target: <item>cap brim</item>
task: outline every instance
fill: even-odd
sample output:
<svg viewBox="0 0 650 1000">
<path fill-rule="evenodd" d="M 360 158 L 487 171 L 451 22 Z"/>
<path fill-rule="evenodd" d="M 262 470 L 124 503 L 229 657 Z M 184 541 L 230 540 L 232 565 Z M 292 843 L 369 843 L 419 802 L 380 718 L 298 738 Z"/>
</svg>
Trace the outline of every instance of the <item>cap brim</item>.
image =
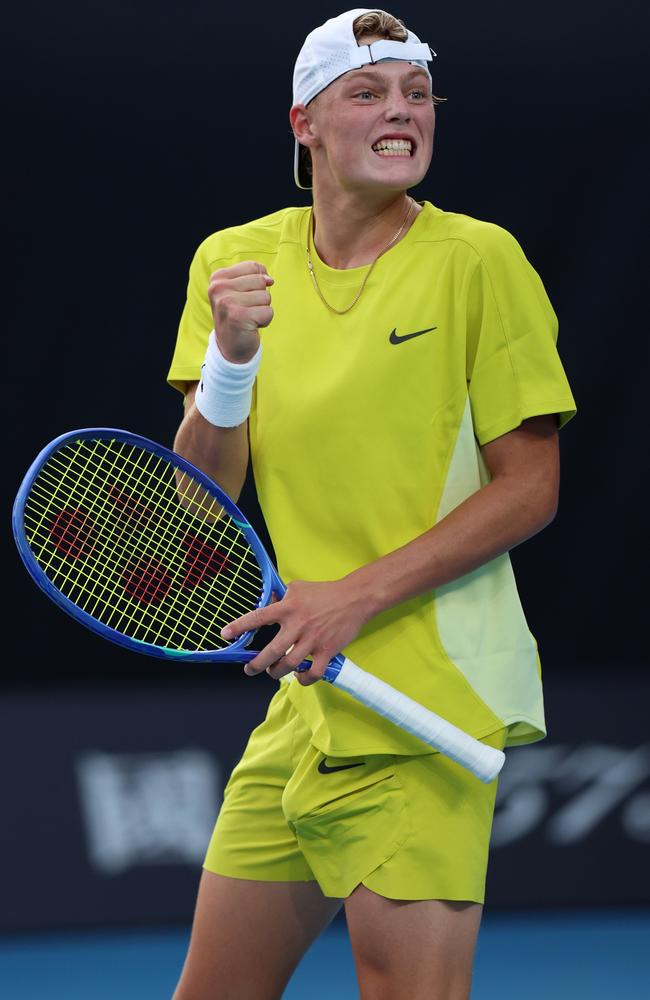
<svg viewBox="0 0 650 1000">
<path fill-rule="evenodd" d="M 304 166 L 300 152 L 301 147 L 297 140 L 295 140 L 294 159 L 294 177 L 296 185 L 303 190 L 312 190 L 312 180 L 311 176 Z"/>
</svg>

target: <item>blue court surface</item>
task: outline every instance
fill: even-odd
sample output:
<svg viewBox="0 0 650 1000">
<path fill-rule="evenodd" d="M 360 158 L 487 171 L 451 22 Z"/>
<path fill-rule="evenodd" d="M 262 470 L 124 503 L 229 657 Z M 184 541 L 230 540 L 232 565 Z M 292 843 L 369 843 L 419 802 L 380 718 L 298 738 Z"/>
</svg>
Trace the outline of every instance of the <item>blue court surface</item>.
<svg viewBox="0 0 650 1000">
<path fill-rule="evenodd" d="M 563 1000 L 648 1000 L 650 996 L 650 911 L 620 911 L 486 915 L 483 922 L 476 959 L 472 1000 Z M 183 960 L 189 932 L 187 928 L 0 937 L 0 996 L 5 1000 L 135 1000 L 170 1000 Z M 285 992 L 285 1000 L 344 1000 L 358 997 L 351 952 L 344 924 L 339 920 L 312 946 Z"/>
</svg>

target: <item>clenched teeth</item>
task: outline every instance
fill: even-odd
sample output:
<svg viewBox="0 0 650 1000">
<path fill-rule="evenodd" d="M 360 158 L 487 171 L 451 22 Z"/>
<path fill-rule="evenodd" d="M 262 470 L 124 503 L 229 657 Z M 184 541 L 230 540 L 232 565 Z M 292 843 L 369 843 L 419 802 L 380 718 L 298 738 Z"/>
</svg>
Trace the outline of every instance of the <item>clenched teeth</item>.
<svg viewBox="0 0 650 1000">
<path fill-rule="evenodd" d="M 412 149 L 412 144 L 410 140 L 396 139 L 383 139 L 372 145 L 372 149 L 380 155 L 395 156 L 410 156 Z"/>
</svg>

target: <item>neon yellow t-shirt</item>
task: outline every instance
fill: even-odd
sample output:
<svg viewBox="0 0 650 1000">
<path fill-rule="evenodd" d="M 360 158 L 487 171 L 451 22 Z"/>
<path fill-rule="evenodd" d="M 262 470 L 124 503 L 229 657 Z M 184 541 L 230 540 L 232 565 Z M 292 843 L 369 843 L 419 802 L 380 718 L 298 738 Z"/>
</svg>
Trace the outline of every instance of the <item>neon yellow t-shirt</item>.
<svg viewBox="0 0 650 1000">
<path fill-rule="evenodd" d="M 263 351 L 249 421 L 252 466 L 260 503 L 283 580 L 332 580 L 372 561 L 419 536 L 490 479 L 478 447 L 518 426 L 524 418 L 557 413 L 560 427 L 575 413 L 575 405 L 556 347 L 558 322 L 540 279 L 513 236 L 499 226 L 425 204 L 405 237 L 378 260 L 359 301 L 345 316 L 330 312 L 316 294 L 306 265 L 307 208 L 291 208 L 206 238 L 191 264 L 187 301 L 168 378 L 176 388 L 198 379 L 212 320 L 206 291 L 211 272 L 244 260 L 263 262 L 276 281 L 271 288 L 274 320 L 262 333 Z M 509 745 L 531 742 L 545 735 L 542 688 L 537 646 L 524 617 L 507 553 L 460 579 L 376 615 L 344 651 L 351 660 L 479 738 L 507 726 Z M 290 691 L 295 706 L 311 728 L 314 746 L 330 754 L 432 752 L 328 683 L 305 687 L 293 682 Z M 351 302 L 368 268 L 331 269 L 312 252 L 318 283 L 326 299 L 339 310 Z"/>
</svg>

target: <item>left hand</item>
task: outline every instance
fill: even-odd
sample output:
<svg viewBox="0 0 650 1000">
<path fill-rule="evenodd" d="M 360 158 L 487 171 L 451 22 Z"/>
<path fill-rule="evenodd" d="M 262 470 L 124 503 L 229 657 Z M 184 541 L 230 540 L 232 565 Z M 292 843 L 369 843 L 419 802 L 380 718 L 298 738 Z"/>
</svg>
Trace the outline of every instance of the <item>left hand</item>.
<svg viewBox="0 0 650 1000">
<path fill-rule="evenodd" d="M 280 624 L 279 631 L 260 653 L 245 666 L 244 672 L 251 675 L 265 671 L 276 680 L 294 670 L 306 657 L 311 657 L 314 663 L 309 670 L 295 674 L 301 683 L 308 686 L 321 678 L 330 660 L 357 636 L 371 614 L 351 584 L 345 578 L 332 582 L 317 582 L 295 581 L 289 584 L 283 598 L 268 606 L 248 613 L 224 627 L 220 634 L 231 642 L 246 631 L 272 624 Z"/>
</svg>

